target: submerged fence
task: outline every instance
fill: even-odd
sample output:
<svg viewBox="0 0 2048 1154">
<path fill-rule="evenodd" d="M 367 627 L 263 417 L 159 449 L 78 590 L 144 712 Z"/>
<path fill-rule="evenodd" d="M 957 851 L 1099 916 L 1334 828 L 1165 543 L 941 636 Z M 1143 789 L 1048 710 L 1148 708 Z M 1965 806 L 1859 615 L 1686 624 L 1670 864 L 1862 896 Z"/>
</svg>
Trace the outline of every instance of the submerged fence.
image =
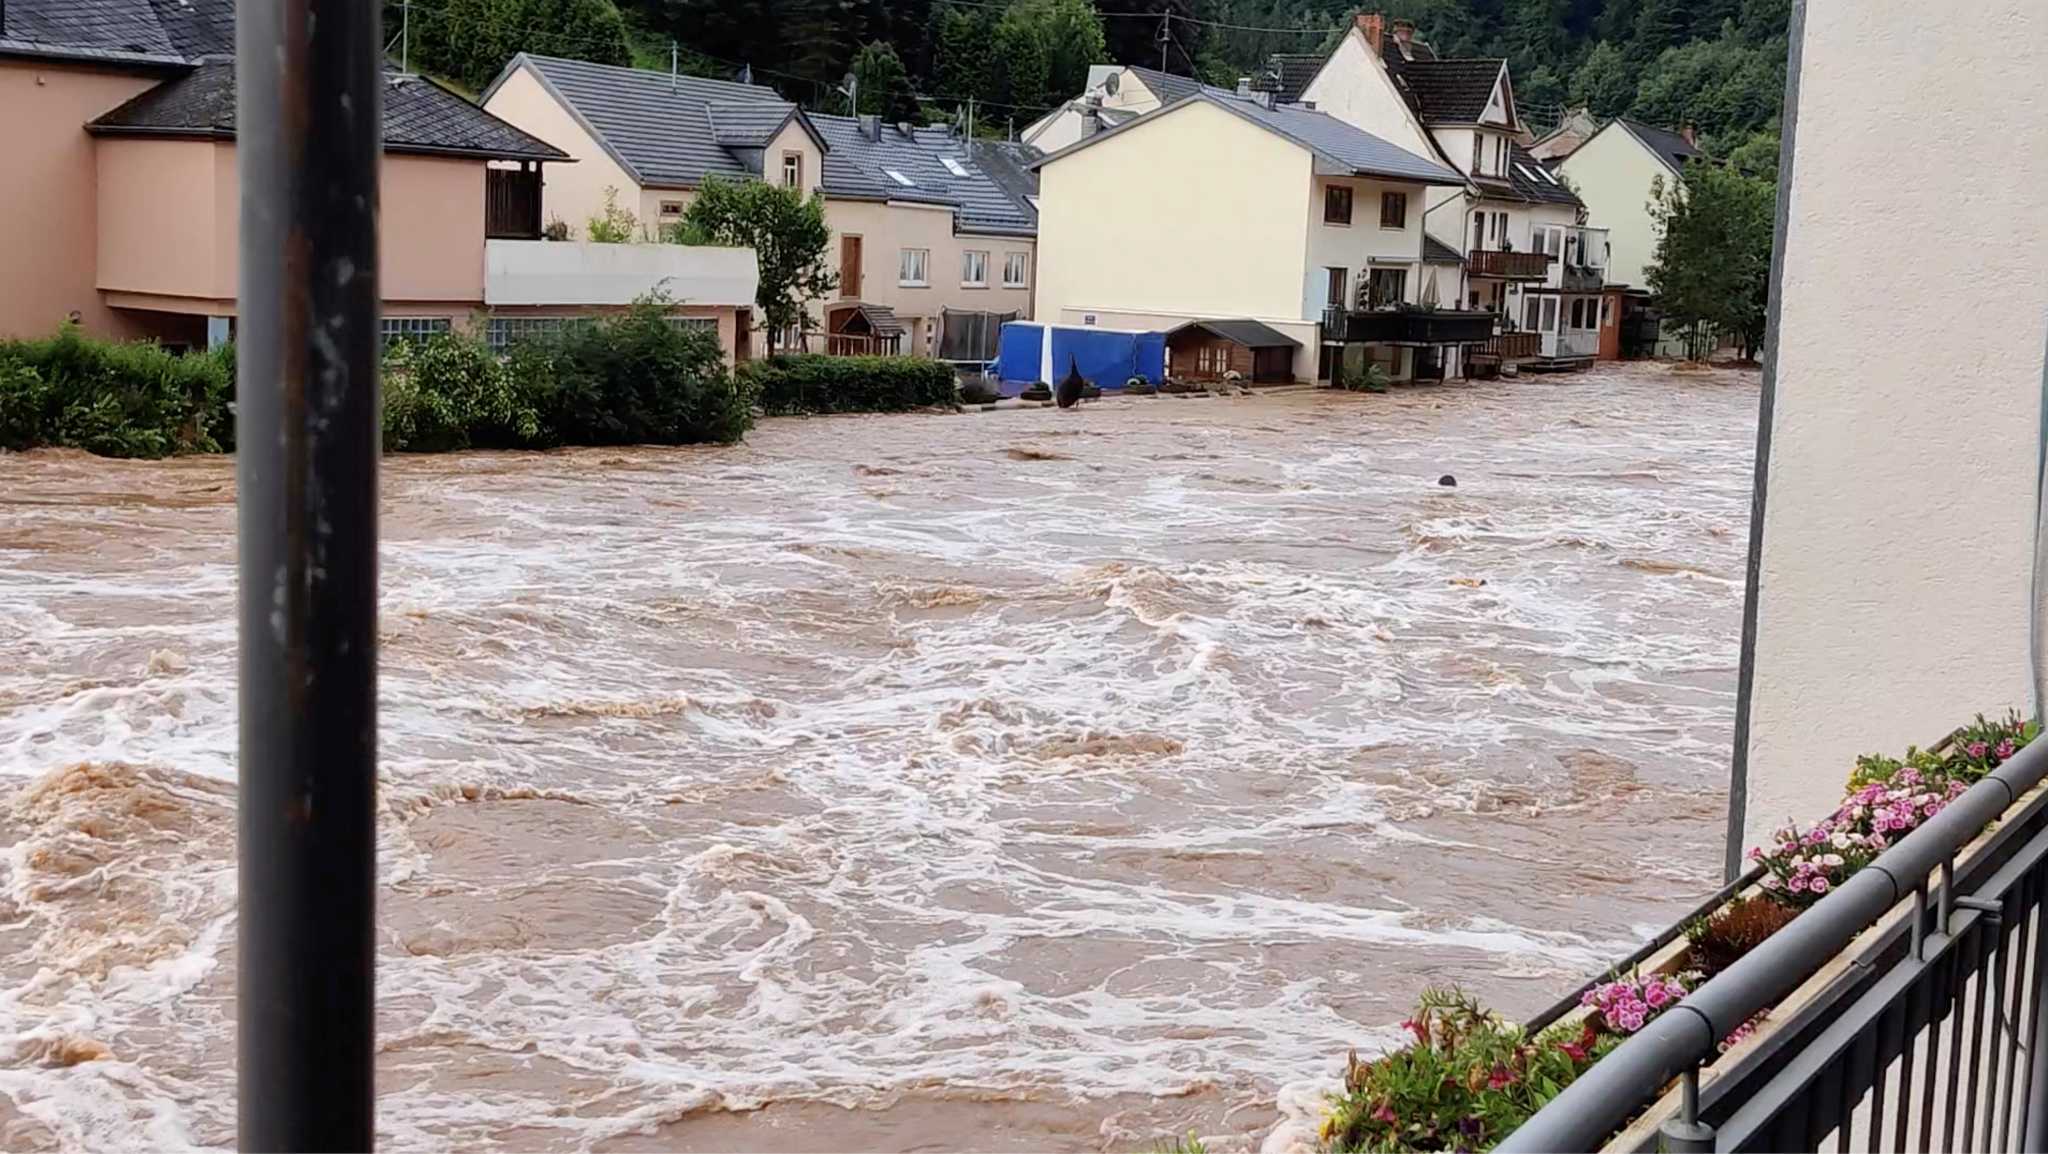
<svg viewBox="0 0 2048 1154">
<path fill-rule="evenodd" d="M 2048 1150 L 2048 1021 L 2041 1004 L 2048 949 L 2042 910 L 2048 898 L 2048 790 L 2026 796 L 2048 776 L 2048 742 L 2036 742 L 2021 751 L 1788 925 L 1607 1055 L 1499 1145 L 1500 1151 L 1574 1151 L 1604 1148 L 1694 1150 Z M 1712 1064 L 1722 1040 L 1767 1009 L 1775 1020 L 1769 1038 L 1728 1067 Z M 1675 1077 L 1683 1089 L 1679 1114 L 1654 1130 L 1623 1130 L 1656 1104 Z M 1796 1004 L 1779 1004 L 1797 988 L 1807 992 Z"/>
</svg>

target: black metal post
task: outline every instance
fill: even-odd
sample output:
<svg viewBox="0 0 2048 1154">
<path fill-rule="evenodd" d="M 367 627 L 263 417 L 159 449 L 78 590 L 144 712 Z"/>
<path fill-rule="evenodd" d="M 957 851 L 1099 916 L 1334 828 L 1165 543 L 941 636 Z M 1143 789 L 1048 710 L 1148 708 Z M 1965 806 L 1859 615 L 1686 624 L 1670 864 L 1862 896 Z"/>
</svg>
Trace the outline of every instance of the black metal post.
<svg viewBox="0 0 2048 1154">
<path fill-rule="evenodd" d="M 243 1150 L 368 1150 L 372 1142 L 377 476 L 379 444 L 377 226 L 381 80 L 379 6 L 359 0 L 241 0 L 237 20 L 237 158 L 241 189 L 237 428 L 240 567 L 239 1144 Z"/>
</svg>

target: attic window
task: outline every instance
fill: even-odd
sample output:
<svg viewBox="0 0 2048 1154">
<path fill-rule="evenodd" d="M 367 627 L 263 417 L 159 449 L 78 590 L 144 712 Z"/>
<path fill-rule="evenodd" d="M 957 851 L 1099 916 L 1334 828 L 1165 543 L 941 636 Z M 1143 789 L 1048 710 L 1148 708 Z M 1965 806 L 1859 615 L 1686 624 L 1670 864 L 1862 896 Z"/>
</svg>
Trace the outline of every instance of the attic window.
<svg viewBox="0 0 2048 1154">
<path fill-rule="evenodd" d="M 957 160 L 951 157 L 941 157 L 942 163 L 954 176 L 966 177 L 970 174 Z"/>
<path fill-rule="evenodd" d="M 1534 183 L 1539 181 L 1540 179 L 1529 167 L 1518 163 L 1515 167 L 1521 172 L 1524 178 Z"/>
<path fill-rule="evenodd" d="M 882 170 L 897 183 L 905 187 L 915 187 L 915 182 L 899 171 L 891 168 L 886 168 Z"/>
</svg>

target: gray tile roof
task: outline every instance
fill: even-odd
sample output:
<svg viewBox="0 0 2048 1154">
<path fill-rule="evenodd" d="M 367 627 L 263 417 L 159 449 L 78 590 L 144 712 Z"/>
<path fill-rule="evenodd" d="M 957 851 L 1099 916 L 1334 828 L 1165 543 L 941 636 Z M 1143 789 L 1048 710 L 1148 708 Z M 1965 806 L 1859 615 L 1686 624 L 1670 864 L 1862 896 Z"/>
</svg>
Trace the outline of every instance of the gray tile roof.
<svg viewBox="0 0 2048 1154">
<path fill-rule="evenodd" d="M 388 73 L 382 99 L 383 144 L 388 151 L 478 156 L 495 159 L 562 160 L 568 156 L 434 83 L 417 77 Z M 236 127 L 235 70 L 230 62 L 215 60 L 200 64 L 185 74 L 147 90 L 88 124 L 88 130 L 99 135 L 190 135 L 232 138 Z"/>
<path fill-rule="evenodd" d="M 1439 185 L 1464 185 L 1464 176 L 1433 160 L 1423 158 L 1327 114 L 1299 105 L 1267 105 L 1257 98 L 1245 98 L 1206 87 L 1192 95 L 1148 115 L 1145 119 L 1160 116 L 1199 100 L 1229 112 L 1293 142 L 1315 154 L 1323 163 L 1353 175 L 1378 177 Z M 1131 122 L 1080 140 L 1034 163 L 1038 167 L 1120 136 L 1138 122 Z"/>
<path fill-rule="evenodd" d="M 1423 248 L 1423 262 L 1429 264 L 1454 265 L 1462 265 L 1464 260 L 1460 253 L 1450 245 L 1425 232 Z"/>
<path fill-rule="evenodd" d="M 851 117 L 816 115 L 811 120 L 831 145 L 824 159 L 824 188 L 827 195 L 861 199 L 889 199 L 954 206 L 958 231 L 1021 235 L 1036 234 L 1036 214 L 1012 190 L 1010 181 L 993 177 L 985 166 L 1009 164 L 1013 155 L 995 142 L 976 142 L 971 156 L 963 141 L 945 126 L 913 127 L 907 135 L 898 125 L 875 121 L 864 131 L 862 121 Z M 945 163 L 949 159 L 962 170 L 956 173 Z M 909 183 L 897 180 L 891 173 L 900 173 Z"/>
<path fill-rule="evenodd" d="M 1511 198 L 1533 203 L 1548 203 L 1578 206 L 1583 202 L 1560 180 L 1545 179 L 1546 175 L 1554 178 L 1555 174 L 1518 143 L 1511 143 L 1509 155 L 1510 167 L 1510 184 L 1515 195 Z"/>
<path fill-rule="evenodd" d="M 1299 348 L 1300 342 L 1258 321 L 1250 319 L 1191 320 L 1168 331 L 1168 336 L 1189 330 L 1199 330 L 1253 349 L 1268 348 Z"/>
<path fill-rule="evenodd" d="M 707 119 L 714 139 L 722 148 L 764 148 L 798 111 L 794 103 L 784 102 L 719 100 L 708 102 L 705 106 Z"/>
<path fill-rule="evenodd" d="M 1656 154 L 1675 170 L 1682 171 L 1686 161 L 1703 154 L 1678 133 L 1654 127 L 1626 118 L 1620 118 L 1621 125 L 1647 148 Z"/>
<path fill-rule="evenodd" d="M 1043 154 L 1038 148 L 1020 143 L 990 143 L 977 144 L 974 156 L 975 166 L 1004 191 L 1019 211 L 1035 228 L 1038 214 L 1030 199 L 1038 194 L 1038 174 L 1033 165 Z"/>
<path fill-rule="evenodd" d="M 1169 104 L 1210 87 L 1193 78 L 1137 66 L 1126 66 L 1128 71 L 1134 75 L 1164 104 Z"/>
<path fill-rule="evenodd" d="M 719 143 L 712 123 L 711 106 L 718 105 L 720 117 L 738 117 L 737 105 L 766 105 L 786 115 L 791 106 L 774 90 L 761 86 L 521 53 L 482 96 L 485 103 L 505 77 L 526 66 L 591 129 L 603 147 L 644 187 L 695 188 L 708 174 L 736 178 L 755 174 L 742 158 Z"/>
<path fill-rule="evenodd" d="M 0 7 L 0 53 L 161 65 L 213 55 L 233 53 L 234 0 L 6 0 Z"/>
</svg>

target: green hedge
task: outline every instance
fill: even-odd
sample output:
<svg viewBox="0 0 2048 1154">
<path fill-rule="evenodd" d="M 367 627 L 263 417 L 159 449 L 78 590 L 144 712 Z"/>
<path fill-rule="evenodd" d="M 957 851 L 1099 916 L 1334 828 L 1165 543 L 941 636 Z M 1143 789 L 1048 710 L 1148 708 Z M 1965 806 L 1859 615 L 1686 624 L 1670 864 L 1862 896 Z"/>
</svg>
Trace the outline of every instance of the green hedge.
<svg viewBox="0 0 2048 1154">
<path fill-rule="evenodd" d="M 834 357 L 818 355 L 778 356 L 744 366 L 740 374 L 751 381 L 762 409 L 770 414 L 901 411 L 924 406 L 954 404 L 958 391 L 954 370 L 949 364 L 931 359 L 903 356 Z"/>
<path fill-rule="evenodd" d="M 77 447 L 105 456 L 154 458 L 181 453 L 226 451 L 233 448 L 234 355 L 232 348 L 179 356 L 151 343 L 122 344 L 92 340 L 67 324 L 55 336 L 36 340 L 0 341 L 0 448 L 20 450 L 43 446 Z"/>
<path fill-rule="evenodd" d="M 658 304 L 642 303 L 626 313 L 591 324 L 572 325 L 514 346 L 508 369 L 517 390 L 536 407 L 545 443 L 587 445 L 713 443 L 737 443 L 753 423 L 751 381 L 727 371 L 716 336 L 702 330 L 674 325 Z"/>
</svg>

